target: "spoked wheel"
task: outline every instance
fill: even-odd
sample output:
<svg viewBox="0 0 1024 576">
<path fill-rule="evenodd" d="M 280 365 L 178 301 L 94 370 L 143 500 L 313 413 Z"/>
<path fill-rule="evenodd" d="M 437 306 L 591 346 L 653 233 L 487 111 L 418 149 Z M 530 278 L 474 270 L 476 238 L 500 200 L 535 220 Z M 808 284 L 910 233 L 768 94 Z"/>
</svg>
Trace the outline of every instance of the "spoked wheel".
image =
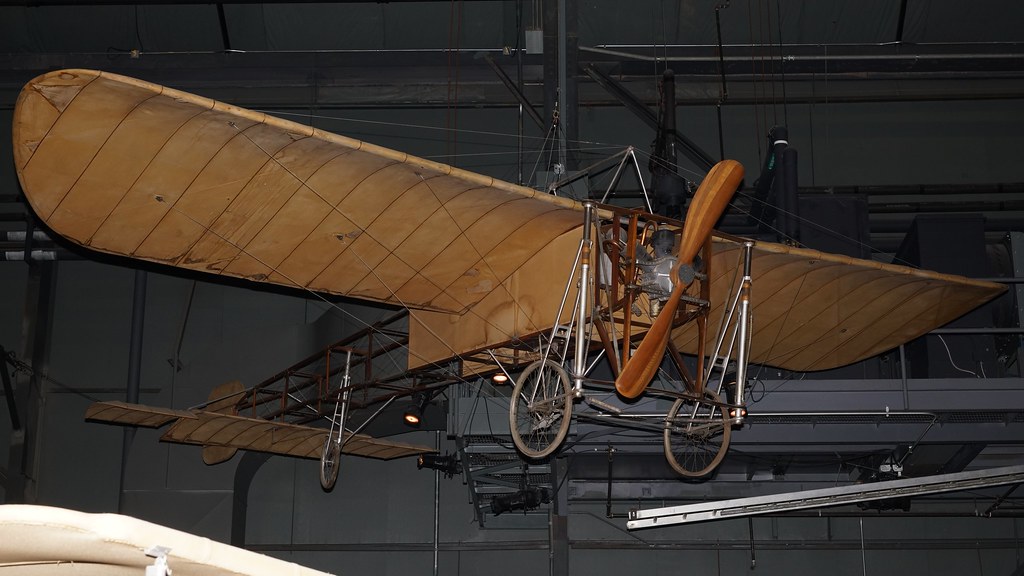
<svg viewBox="0 0 1024 576">
<path fill-rule="evenodd" d="M 333 433 L 329 433 L 322 451 L 320 471 L 320 482 L 323 489 L 328 491 L 332 489 L 336 483 L 339 474 L 341 451 L 341 445 L 338 439 L 333 437 Z"/>
<path fill-rule="evenodd" d="M 528 458 L 539 459 L 549 456 L 558 448 L 567 435 L 570 423 L 573 398 L 568 375 L 561 365 L 550 359 L 534 361 L 520 375 L 513 389 L 509 415 L 512 438 L 519 451 Z"/>
<path fill-rule="evenodd" d="M 704 393 L 704 399 L 699 401 L 693 398 L 682 398 L 675 401 L 666 419 L 664 433 L 664 449 L 666 458 L 673 469 L 683 476 L 696 478 L 708 475 L 719 465 L 727 451 L 731 434 L 731 425 L 727 413 L 719 406 L 720 400 L 718 395 L 707 388 Z"/>
</svg>

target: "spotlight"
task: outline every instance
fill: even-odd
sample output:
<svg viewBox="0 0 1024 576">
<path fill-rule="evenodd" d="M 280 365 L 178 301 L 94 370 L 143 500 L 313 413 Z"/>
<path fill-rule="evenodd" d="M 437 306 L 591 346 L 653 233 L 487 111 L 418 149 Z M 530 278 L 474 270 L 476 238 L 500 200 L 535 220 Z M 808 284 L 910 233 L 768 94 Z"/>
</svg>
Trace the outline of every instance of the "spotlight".
<svg viewBox="0 0 1024 576">
<path fill-rule="evenodd" d="M 503 372 L 497 372 L 492 377 L 492 381 L 496 384 L 505 384 L 509 379 L 507 375 Z"/>
<path fill-rule="evenodd" d="M 423 454 L 418 457 L 417 464 L 418 469 L 426 468 L 442 472 L 446 478 L 451 478 L 456 474 L 460 473 L 460 463 L 455 455 L 448 455 L 447 453 L 443 456 L 432 454 Z"/>
<path fill-rule="evenodd" d="M 430 401 L 430 396 L 422 392 L 416 392 L 412 398 L 412 404 L 404 413 L 403 418 L 406 424 L 416 427 L 420 425 L 423 414 Z"/>
<path fill-rule="evenodd" d="M 491 512 L 496 516 L 504 512 L 515 510 L 523 510 L 524 512 L 536 509 L 543 503 L 545 504 L 550 503 L 550 494 L 547 488 L 531 486 L 511 494 L 494 496 L 491 500 L 490 505 Z"/>
</svg>

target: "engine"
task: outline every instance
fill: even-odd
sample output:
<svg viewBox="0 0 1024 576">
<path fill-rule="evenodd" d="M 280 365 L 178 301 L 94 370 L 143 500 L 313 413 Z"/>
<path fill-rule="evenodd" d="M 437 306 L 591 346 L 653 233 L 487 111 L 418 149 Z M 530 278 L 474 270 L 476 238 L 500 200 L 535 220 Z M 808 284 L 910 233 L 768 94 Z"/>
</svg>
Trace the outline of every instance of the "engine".
<svg viewBox="0 0 1024 576">
<path fill-rule="evenodd" d="M 638 282 L 640 289 L 648 295 L 650 304 L 649 314 L 652 318 L 657 317 L 663 304 L 669 297 L 674 287 L 672 271 L 676 263 L 676 257 L 672 254 L 675 241 L 675 234 L 669 230 L 657 230 L 651 237 L 651 253 L 640 251 L 637 260 L 637 266 L 640 272 Z"/>
</svg>

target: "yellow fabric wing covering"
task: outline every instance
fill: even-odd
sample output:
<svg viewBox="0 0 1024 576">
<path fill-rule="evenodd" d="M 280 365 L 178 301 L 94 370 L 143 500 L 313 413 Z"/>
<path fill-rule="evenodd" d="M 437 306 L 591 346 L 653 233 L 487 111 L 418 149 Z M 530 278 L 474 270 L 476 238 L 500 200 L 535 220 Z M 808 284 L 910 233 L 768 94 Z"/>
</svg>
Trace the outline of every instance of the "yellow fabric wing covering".
<svg viewBox="0 0 1024 576">
<path fill-rule="evenodd" d="M 62 236 L 91 249 L 205 272 L 390 303 L 410 308 L 462 312 L 496 290 L 507 290 L 503 283 L 539 250 L 564 233 L 582 225 L 580 203 L 266 115 L 131 78 L 90 70 L 63 70 L 45 74 L 28 83 L 18 97 L 13 124 L 15 166 L 25 193 L 37 215 Z"/>
<path fill-rule="evenodd" d="M 750 361 L 793 371 L 818 371 L 848 365 L 894 348 L 945 324 L 1005 292 L 1002 284 L 759 241 L 753 249 L 751 306 L 753 318 L 751 330 Z M 410 340 L 417 343 L 417 355 L 409 359 L 414 365 L 442 360 L 451 355 L 451 350 L 479 350 L 508 341 L 501 335 L 522 329 L 499 315 L 471 314 L 460 316 L 424 311 L 414 315 L 410 324 Z M 726 306 L 740 278 L 740 243 L 714 236 L 711 269 L 711 305 L 708 340 L 709 352 Z M 674 329 L 671 338 L 682 352 L 697 353 L 697 331 L 694 322 Z M 546 317 L 533 316 L 537 325 L 552 325 L 554 307 Z M 571 253 L 562 257 L 561 262 L 571 262 Z"/>
<path fill-rule="evenodd" d="M 157 427 L 175 421 L 160 439 L 164 441 L 210 447 L 221 447 L 257 451 L 319 460 L 328 433 L 326 429 L 206 411 L 185 411 L 118 402 L 96 402 L 87 408 L 86 419 L 113 423 Z M 342 448 L 344 453 L 385 460 L 434 452 L 430 447 L 380 439 L 361 434 L 347 434 Z"/>
<path fill-rule="evenodd" d="M 0 576 L 47 576 L 55 574 L 72 574 L 78 576 L 139 576 L 145 574 L 147 566 L 154 566 L 155 559 L 145 552 L 156 545 L 168 549 L 166 563 L 176 576 L 330 576 L 322 572 L 184 532 L 126 516 L 114 514 L 92 514 L 59 508 L 29 505 L 2 505 L 0 513 Z"/>
<path fill-rule="evenodd" d="M 953 320 L 1005 291 L 1005 287 L 995 283 L 771 243 L 757 242 L 753 250 L 751 303 L 753 316 L 750 361 L 796 371 L 825 370 L 854 363 L 894 348 Z M 738 281 L 742 268 L 740 244 L 716 238 L 711 266 L 712 282 L 709 327 L 716 330 L 728 301 L 729 291 Z M 697 332 L 691 325 L 674 331 L 673 340 L 683 352 L 693 353 L 697 350 Z"/>
<path fill-rule="evenodd" d="M 24 87 L 16 106 L 13 128 L 16 170 L 32 208 L 54 231 L 90 249 L 211 273 L 384 302 L 410 308 L 409 369 L 513 342 L 551 328 L 581 236 L 582 206 L 577 202 L 135 79 L 88 70 L 62 70 L 40 76 Z M 830 369 L 871 357 L 940 326 L 998 295 L 1005 289 L 996 284 L 767 243 L 757 243 L 753 266 L 753 330 L 750 361 L 798 371 Z M 709 326 L 715 329 L 738 266 L 736 243 L 716 238 L 712 267 L 712 312 Z M 696 329 L 687 326 L 673 330 L 672 339 L 686 352 L 696 352 Z"/>
</svg>

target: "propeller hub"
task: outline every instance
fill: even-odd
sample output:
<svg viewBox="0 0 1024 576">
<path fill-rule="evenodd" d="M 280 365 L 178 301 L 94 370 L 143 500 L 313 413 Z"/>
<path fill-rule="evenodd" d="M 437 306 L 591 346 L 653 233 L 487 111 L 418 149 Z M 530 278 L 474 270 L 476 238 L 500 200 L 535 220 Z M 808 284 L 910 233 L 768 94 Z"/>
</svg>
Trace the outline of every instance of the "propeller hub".
<svg viewBox="0 0 1024 576">
<path fill-rule="evenodd" d="M 677 272 L 679 280 L 683 286 L 688 286 L 696 279 L 696 272 L 692 264 L 683 263 L 679 267 Z"/>
</svg>

